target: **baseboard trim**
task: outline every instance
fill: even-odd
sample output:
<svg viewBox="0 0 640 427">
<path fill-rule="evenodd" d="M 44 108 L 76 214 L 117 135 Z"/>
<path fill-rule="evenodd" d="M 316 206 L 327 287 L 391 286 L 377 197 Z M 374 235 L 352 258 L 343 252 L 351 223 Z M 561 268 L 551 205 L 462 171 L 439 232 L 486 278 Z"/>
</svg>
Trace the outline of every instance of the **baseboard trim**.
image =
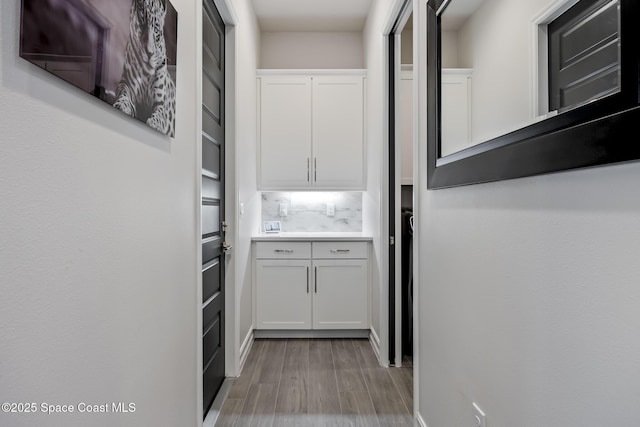
<svg viewBox="0 0 640 427">
<path fill-rule="evenodd" d="M 368 338 L 369 334 L 369 330 L 255 330 L 254 333 L 255 338 L 276 338 L 280 339 L 295 338 Z"/>
<path fill-rule="evenodd" d="M 203 427 L 214 427 L 220 414 L 221 409 L 223 404 L 226 399 L 235 380 L 235 379 L 226 377 L 224 380 L 203 422 Z"/>
<path fill-rule="evenodd" d="M 369 332 L 369 340 L 371 344 L 373 350 L 377 358 L 379 363 L 383 366 L 385 366 L 385 364 L 383 364 L 381 360 L 380 349 L 380 339 L 375 330 L 373 329 L 372 328 Z"/>
<path fill-rule="evenodd" d="M 254 331 L 252 327 L 247 335 L 244 339 L 242 344 L 240 348 L 240 359 L 238 375 L 242 372 L 244 365 L 251 350 L 254 340 Z"/>
<path fill-rule="evenodd" d="M 419 412 L 416 412 L 416 420 L 419 426 L 422 427 L 427 427 L 427 425 L 423 418 Z"/>
</svg>

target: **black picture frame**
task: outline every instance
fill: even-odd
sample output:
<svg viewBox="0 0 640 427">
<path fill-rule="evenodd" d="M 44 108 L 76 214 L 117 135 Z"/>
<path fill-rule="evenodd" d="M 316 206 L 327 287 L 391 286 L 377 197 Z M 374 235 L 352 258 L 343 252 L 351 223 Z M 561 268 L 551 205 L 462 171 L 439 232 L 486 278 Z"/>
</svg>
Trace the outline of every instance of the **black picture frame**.
<svg viewBox="0 0 640 427">
<path fill-rule="evenodd" d="M 427 188 L 431 190 L 484 183 L 640 160 L 640 30 L 640 9 L 637 0 L 620 0 L 621 92 L 495 138 L 440 159 L 440 96 L 441 60 L 440 17 L 437 12 L 448 0 L 428 0 L 427 7 L 427 171 Z"/>
</svg>

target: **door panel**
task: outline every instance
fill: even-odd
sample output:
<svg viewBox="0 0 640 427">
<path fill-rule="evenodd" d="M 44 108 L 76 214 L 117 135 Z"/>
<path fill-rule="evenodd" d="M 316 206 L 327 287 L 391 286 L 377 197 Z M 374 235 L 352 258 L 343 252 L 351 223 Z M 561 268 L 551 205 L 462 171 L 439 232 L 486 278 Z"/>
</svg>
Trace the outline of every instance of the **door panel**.
<svg viewBox="0 0 640 427">
<path fill-rule="evenodd" d="M 214 296 L 219 292 L 220 292 L 222 275 L 223 270 L 220 263 L 218 259 L 216 259 L 207 266 L 203 272 L 203 285 L 202 300 L 203 304 L 207 302 L 210 298 Z"/>
<path fill-rule="evenodd" d="M 203 417 L 206 415 L 224 379 L 225 373 L 224 329 L 225 321 L 225 309 L 224 304 L 225 294 L 224 285 L 225 281 L 223 244 L 224 238 L 224 122 L 225 118 L 224 103 L 224 24 L 212 0 L 203 0 L 203 50 L 202 129 L 202 201 L 201 214 L 203 267 L 202 272 L 202 303 L 203 335 L 202 339 L 203 367 Z"/>
<path fill-rule="evenodd" d="M 220 123 L 220 117 L 222 108 L 221 101 L 221 89 L 215 83 L 213 79 L 206 74 L 203 79 L 203 103 L 204 107 L 208 110 L 216 122 Z"/>
<path fill-rule="evenodd" d="M 202 140 L 203 160 L 203 173 L 206 172 L 209 177 L 213 179 L 219 179 L 220 171 L 221 146 L 214 140 L 203 136 Z"/>
<path fill-rule="evenodd" d="M 221 329 L 222 321 L 219 314 L 215 315 L 212 322 L 210 322 L 209 327 L 204 331 L 203 338 L 203 368 L 205 369 L 214 361 L 216 354 L 220 349 L 220 340 L 222 333 Z"/>
<path fill-rule="evenodd" d="M 203 171 L 202 182 L 202 197 L 210 199 L 220 199 L 222 195 L 220 193 L 219 183 L 214 179 L 212 179 L 204 175 Z"/>
</svg>

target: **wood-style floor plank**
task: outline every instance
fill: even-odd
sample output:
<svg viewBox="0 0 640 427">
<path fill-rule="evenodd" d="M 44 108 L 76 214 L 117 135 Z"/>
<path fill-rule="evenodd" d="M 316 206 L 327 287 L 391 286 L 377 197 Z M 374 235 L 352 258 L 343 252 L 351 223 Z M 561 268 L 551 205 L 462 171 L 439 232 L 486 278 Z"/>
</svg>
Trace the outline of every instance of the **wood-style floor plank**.
<svg viewBox="0 0 640 427">
<path fill-rule="evenodd" d="M 361 369 L 374 368 L 379 368 L 381 367 L 376 356 L 373 351 L 369 342 L 367 341 L 355 340 L 353 341 L 356 352 L 356 358 L 358 365 Z"/>
<path fill-rule="evenodd" d="M 217 421 L 215 425 L 217 427 L 234 427 L 237 421 L 241 414 L 244 403 L 244 399 L 235 399 L 227 397 L 222 407 Z"/>
<path fill-rule="evenodd" d="M 365 368 L 362 370 L 371 398 L 374 407 L 381 426 L 411 425 L 411 417 L 388 371 L 389 368 L 378 367 L 376 368 Z"/>
<path fill-rule="evenodd" d="M 279 414 L 303 414 L 307 413 L 307 399 L 309 388 L 309 341 L 305 339 L 301 340 L 289 340 L 286 345 L 286 349 L 284 357 L 284 361 L 278 389 L 278 396 L 275 411 Z"/>
<path fill-rule="evenodd" d="M 254 372 L 252 378 L 251 382 L 255 384 L 272 384 L 276 385 L 279 383 L 283 366 L 285 352 L 287 341 L 285 340 L 265 340 L 263 347 Z"/>
<path fill-rule="evenodd" d="M 251 384 L 247 397 L 244 403 L 242 411 L 235 425 L 237 427 L 252 427 L 256 426 L 265 427 L 272 427 L 273 425 L 277 392 L 277 385 L 273 384 Z"/>
<path fill-rule="evenodd" d="M 313 425 L 308 414 L 293 414 L 275 413 L 273 427 L 312 427 Z"/>
<path fill-rule="evenodd" d="M 346 391 L 339 394 L 344 417 L 347 423 L 347 425 L 355 427 L 376 427 L 380 425 L 378 421 L 377 415 L 372 403 L 369 393 L 366 391 L 362 392 Z"/>
<path fill-rule="evenodd" d="M 261 340 L 255 340 L 248 355 L 243 368 L 242 373 L 239 378 L 237 378 L 232 387 L 227 398 L 228 399 L 245 399 L 250 386 L 252 378 L 258 364 L 258 360 L 260 356 L 265 343 Z"/>
<path fill-rule="evenodd" d="M 308 396 L 309 413 L 313 414 L 332 415 L 337 415 L 341 414 L 341 409 L 339 400 L 337 383 L 331 344 L 331 340 L 312 340 L 309 344 L 309 379 L 310 385 Z M 333 424 L 327 420 L 327 425 Z"/>
<path fill-rule="evenodd" d="M 401 397 L 410 413 L 413 413 L 413 369 L 406 367 L 395 368 L 391 367 L 388 371 L 399 391 Z"/>
<path fill-rule="evenodd" d="M 356 353 L 356 348 L 351 340 L 332 340 L 332 348 L 339 392 L 366 392 L 367 390 L 357 358 Z"/>
</svg>

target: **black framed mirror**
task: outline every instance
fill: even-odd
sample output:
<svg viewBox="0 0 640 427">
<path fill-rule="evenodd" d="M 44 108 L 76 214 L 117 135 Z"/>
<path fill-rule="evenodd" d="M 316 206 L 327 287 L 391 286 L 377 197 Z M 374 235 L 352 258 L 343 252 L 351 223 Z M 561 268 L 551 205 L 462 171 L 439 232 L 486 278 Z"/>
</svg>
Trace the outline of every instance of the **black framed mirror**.
<svg viewBox="0 0 640 427">
<path fill-rule="evenodd" d="M 510 179 L 638 160 L 640 155 L 640 8 L 636 0 L 429 0 L 427 10 L 427 87 L 428 159 L 427 188 L 436 189 Z"/>
</svg>

